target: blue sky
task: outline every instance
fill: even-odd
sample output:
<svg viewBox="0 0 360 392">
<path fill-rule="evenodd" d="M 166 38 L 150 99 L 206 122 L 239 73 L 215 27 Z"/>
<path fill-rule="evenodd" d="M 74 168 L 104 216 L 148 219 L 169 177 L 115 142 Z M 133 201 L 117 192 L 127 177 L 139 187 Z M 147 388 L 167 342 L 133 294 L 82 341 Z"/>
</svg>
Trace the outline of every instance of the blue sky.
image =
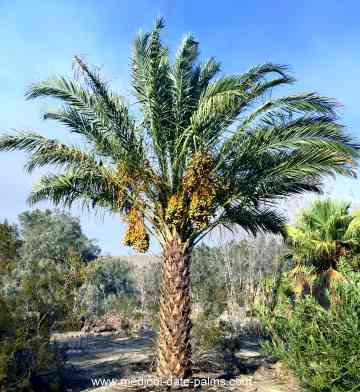
<svg viewBox="0 0 360 392">
<path fill-rule="evenodd" d="M 360 3 L 354 0 L 340 1 L 321 0 L 313 1 L 308 0 L 298 1 L 281 0 L 275 3 L 262 0 L 222 1 L 189 0 L 185 1 L 129 0 L 75 0 L 0 0 L 0 130 L 19 129 L 37 130 L 46 135 L 70 141 L 70 136 L 54 123 L 41 121 L 42 112 L 55 103 L 47 101 L 24 101 L 24 91 L 30 83 L 54 74 L 71 75 L 72 58 L 74 54 L 83 55 L 89 62 L 101 66 L 104 73 L 118 91 L 126 97 L 131 93 L 128 82 L 129 58 L 132 38 L 140 28 L 144 30 L 151 28 L 154 18 L 159 15 L 166 16 L 167 26 L 163 38 L 173 48 L 180 40 L 184 33 L 190 31 L 199 39 L 203 57 L 214 56 L 221 61 L 223 73 L 236 73 L 246 70 L 249 66 L 267 61 L 288 64 L 299 81 L 292 89 L 296 91 L 303 90 L 313 90 L 334 97 L 344 105 L 340 111 L 343 121 L 352 133 L 360 138 L 360 114 L 358 93 L 360 89 L 360 25 L 358 21 Z M 15 221 L 17 214 L 27 209 L 26 200 L 32 184 L 40 174 L 29 176 L 23 172 L 24 153 L 0 153 L 0 217 Z M 74 215 L 80 216 L 86 232 L 91 238 L 96 238 L 105 253 L 122 254 L 130 252 L 122 244 L 123 227 L 118 217 L 109 216 L 102 218 L 73 209 Z M 333 188 L 336 195 L 357 194 L 360 189 L 360 180 L 347 180 L 339 179 Z"/>
</svg>

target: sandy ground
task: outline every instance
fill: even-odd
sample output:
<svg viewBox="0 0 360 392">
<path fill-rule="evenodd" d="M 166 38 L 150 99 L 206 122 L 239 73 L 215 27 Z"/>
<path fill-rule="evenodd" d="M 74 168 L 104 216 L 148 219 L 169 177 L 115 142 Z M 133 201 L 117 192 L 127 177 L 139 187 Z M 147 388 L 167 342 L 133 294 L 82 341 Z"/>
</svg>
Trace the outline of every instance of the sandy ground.
<svg viewBox="0 0 360 392">
<path fill-rule="evenodd" d="M 108 333 L 86 336 L 82 336 L 78 333 L 56 334 L 54 338 L 59 345 L 66 345 L 68 361 L 66 367 L 66 384 L 69 392 L 92 391 L 96 390 L 100 392 L 131 391 L 148 391 L 169 390 L 165 387 L 152 387 L 157 381 L 149 370 L 153 364 L 153 352 L 154 342 L 153 337 L 149 336 L 126 338 Z M 241 370 L 237 375 L 215 372 L 207 373 L 201 372 L 194 375 L 199 378 L 196 382 L 198 390 L 209 391 L 275 392 L 299 392 L 300 390 L 292 376 L 279 363 L 275 363 L 270 359 L 261 355 L 258 342 L 250 339 L 243 341 L 242 348 L 235 354 Z M 113 384 L 101 387 L 103 381 Z M 99 384 L 94 387 L 94 382 Z"/>
</svg>

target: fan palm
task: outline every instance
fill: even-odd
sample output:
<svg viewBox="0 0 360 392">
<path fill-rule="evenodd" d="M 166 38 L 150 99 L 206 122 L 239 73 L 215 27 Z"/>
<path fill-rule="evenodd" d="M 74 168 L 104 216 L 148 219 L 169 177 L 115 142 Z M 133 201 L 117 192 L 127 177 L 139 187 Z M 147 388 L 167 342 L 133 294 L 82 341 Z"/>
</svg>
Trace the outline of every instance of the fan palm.
<svg viewBox="0 0 360 392">
<path fill-rule="evenodd" d="M 360 211 L 350 212 L 351 204 L 343 201 L 338 201 L 327 198 L 328 199 L 318 199 L 309 208 L 301 213 L 295 225 L 286 227 L 286 233 L 292 252 L 294 260 L 299 264 L 311 266 L 315 268 L 318 272 L 323 272 L 331 268 L 336 270 L 340 257 L 348 255 L 356 255 L 360 249 Z"/>
<path fill-rule="evenodd" d="M 132 86 L 138 109 L 134 117 L 122 97 L 113 92 L 97 71 L 75 56 L 75 61 L 81 73 L 74 81 L 58 76 L 33 84 L 26 94 L 27 98 L 48 97 L 58 98 L 63 104 L 61 108 L 47 112 L 44 117 L 65 124 L 71 132 L 81 135 L 87 143 L 81 147 L 46 138 L 36 133 L 4 134 L 0 142 L 0 150 L 24 150 L 30 154 L 25 168 L 29 171 L 48 165 L 56 165 L 61 171 L 43 176 L 29 197 L 31 204 L 47 199 L 55 204 L 69 207 L 78 199 L 88 208 L 106 208 L 123 217 L 127 225 L 125 243 L 142 252 L 147 250 L 151 233 L 159 242 L 163 251 L 162 286 L 160 304 L 160 330 L 158 342 L 158 374 L 163 377 L 187 377 L 191 375 L 190 264 L 192 248 L 208 233 L 219 225 L 228 227 L 239 226 L 254 234 L 259 231 L 280 232 L 285 220 L 276 210 L 273 203 L 278 199 L 306 191 L 320 191 L 322 176 L 336 174 L 353 175 L 358 149 L 336 118 L 336 102 L 315 93 L 305 93 L 272 98 L 271 93 L 274 88 L 288 85 L 294 82 L 285 66 L 269 63 L 258 65 L 241 74 L 227 76 L 219 75 L 220 65 L 214 58 L 199 63 L 199 45 L 192 35 L 186 35 L 172 60 L 160 37 L 164 22 L 158 18 L 152 31 L 138 34 L 134 42 L 131 67 Z"/>
</svg>

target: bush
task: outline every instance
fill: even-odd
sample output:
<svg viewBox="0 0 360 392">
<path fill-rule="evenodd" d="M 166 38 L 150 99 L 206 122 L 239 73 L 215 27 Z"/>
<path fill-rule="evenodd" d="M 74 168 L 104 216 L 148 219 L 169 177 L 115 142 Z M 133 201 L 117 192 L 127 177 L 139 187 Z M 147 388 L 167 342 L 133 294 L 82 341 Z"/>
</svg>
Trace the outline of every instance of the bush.
<svg viewBox="0 0 360 392">
<path fill-rule="evenodd" d="M 206 351 L 219 349 L 222 345 L 225 337 L 224 332 L 219 324 L 219 321 L 211 320 L 207 319 L 206 314 L 202 314 L 194 322 L 192 330 L 193 341 L 196 348 L 201 351 Z"/>
<path fill-rule="evenodd" d="M 140 312 L 137 301 L 132 297 L 125 295 L 116 296 L 111 294 L 106 300 L 106 307 L 110 310 L 114 311 L 120 316 L 121 320 L 121 330 L 129 335 L 134 331 L 138 330 L 142 323 L 144 315 Z"/>
<path fill-rule="evenodd" d="M 360 325 L 360 275 L 355 273 L 346 273 L 345 280 L 334 283 L 334 289 L 336 293 L 336 300 L 329 310 L 324 309 L 313 297 L 307 296 L 294 302 L 283 302 L 278 306 L 273 315 L 264 319 L 271 341 L 264 344 L 265 350 L 286 363 L 298 377 L 307 392 L 347 392 L 360 390 L 360 341 L 359 337 Z"/>
<path fill-rule="evenodd" d="M 46 323 L 40 324 L 36 312 L 25 312 L 23 306 L 22 299 L 17 300 L 25 294 L 21 291 L 18 298 L 12 299 L 4 297 L 0 297 L 0 386 L 0 392 L 17 392 L 60 391 L 65 390 L 62 378 L 62 368 L 65 359 L 62 352 L 50 343 L 50 336 L 49 325 Z"/>
<path fill-rule="evenodd" d="M 10 289 L 0 290 L 0 392 L 6 392 L 19 391 L 23 392 L 38 391 L 57 391 L 64 390 L 62 379 L 62 366 L 64 362 L 63 352 L 51 343 L 51 333 L 55 328 L 60 326 L 64 329 L 72 329 L 79 324 L 79 314 L 80 306 L 79 289 L 86 276 L 86 266 L 78 255 L 71 252 L 62 265 L 51 261 L 32 263 L 31 269 L 22 269 L 23 264 L 18 260 L 13 263 L 14 267 L 2 276 L 3 280 L 10 282 Z"/>
</svg>

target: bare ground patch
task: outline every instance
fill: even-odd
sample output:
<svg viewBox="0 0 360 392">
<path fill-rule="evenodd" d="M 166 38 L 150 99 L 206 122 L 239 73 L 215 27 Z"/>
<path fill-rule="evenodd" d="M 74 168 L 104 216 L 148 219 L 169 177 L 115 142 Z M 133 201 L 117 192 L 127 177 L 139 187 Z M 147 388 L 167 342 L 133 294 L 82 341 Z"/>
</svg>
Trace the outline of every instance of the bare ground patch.
<svg viewBox="0 0 360 392">
<path fill-rule="evenodd" d="M 67 346 L 67 356 L 68 360 L 65 371 L 66 383 L 68 391 L 76 392 L 97 390 L 106 392 L 125 391 L 149 391 L 170 390 L 166 387 L 154 387 L 154 374 L 150 371 L 153 366 L 153 336 L 123 337 L 109 333 L 103 333 L 96 335 L 82 336 L 78 333 L 71 334 L 56 334 L 55 339 L 59 345 Z M 242 342 L 240 350 L 230 359 L 232 367 L 232 371 L 221 371 L 207 368 L 204 364 L 195 366 L 197 380 L 195 384 L 198 390 L 211 391 L 275 392 L 296 392 L 300 391 L 295 379 L 280 363 L 262 355 L 259 348 L 259 341 L 252 339 L 247 339 Z M 101 387 L 101 383 L 113 381 L 113 385 Z M 98 380 L 98 386 L 93 386 L 94 380 Z"/>
</svg>

